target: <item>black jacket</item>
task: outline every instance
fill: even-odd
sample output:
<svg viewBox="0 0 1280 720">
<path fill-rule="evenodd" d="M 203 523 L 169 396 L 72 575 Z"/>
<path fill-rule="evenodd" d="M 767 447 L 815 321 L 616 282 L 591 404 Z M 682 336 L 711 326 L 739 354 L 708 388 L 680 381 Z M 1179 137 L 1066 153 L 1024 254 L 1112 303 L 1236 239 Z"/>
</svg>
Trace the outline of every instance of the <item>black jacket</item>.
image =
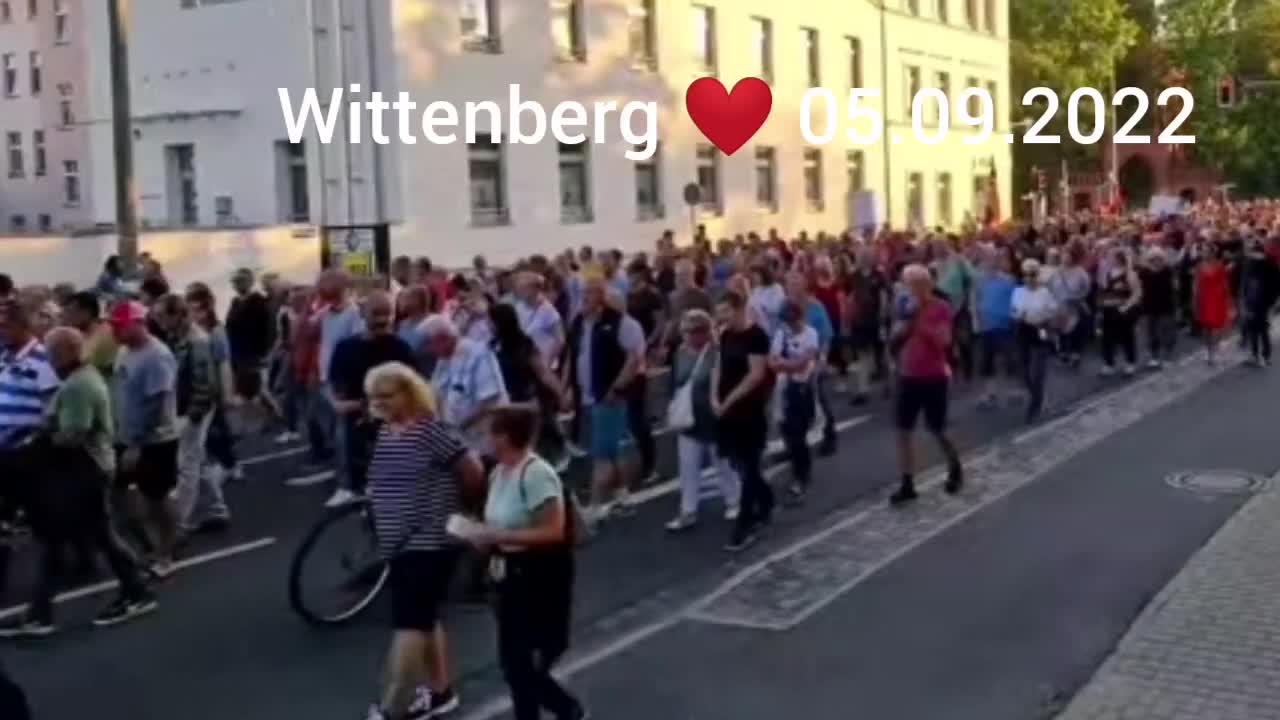
<svg viewBox="0 0 1280 720">
<path fill-rule="evenodd" d="M 265 358 L 273 346 L 275 328 L 268 300 L 262 293 L 254 291 L 246 295 L 233 299 L 227 315 L 225 325 L 233 361 L 260 361 Z"/>
</svg>

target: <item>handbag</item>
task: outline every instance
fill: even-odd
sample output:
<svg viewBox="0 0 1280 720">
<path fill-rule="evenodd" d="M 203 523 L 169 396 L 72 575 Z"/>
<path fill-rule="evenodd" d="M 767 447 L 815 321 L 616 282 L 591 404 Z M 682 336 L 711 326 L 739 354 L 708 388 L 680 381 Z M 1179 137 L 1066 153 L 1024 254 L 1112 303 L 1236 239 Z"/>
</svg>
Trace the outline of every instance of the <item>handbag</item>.
<svg viewBox="0 0 1280 720">
<path fill-rule="evenodd" d="M 576 495 L 563 480 L 561 480 L 562 498 L 565 515 L 565 533 L 564 546 L 571 548 L 584 546 L 591 540 L 592 532 L 586 520 Z M 530 459 L 522 466 L 518 481 L 518 487 L 522 501 L 527 506 L 528 502 L 527 493 L 525 487 L 525 477 L 530 466 L 535 461 Z"/>
<path fill-rule="evenodd" d="M 668 407 L 667 418 L 667 426 L 675 431 L 680 432 L 692 429 L 696 423 L 693 400 L 693 387 L 709 348 L 704 348 L 699 355 L 688 379 L 673 394 Z"/>
</svg>

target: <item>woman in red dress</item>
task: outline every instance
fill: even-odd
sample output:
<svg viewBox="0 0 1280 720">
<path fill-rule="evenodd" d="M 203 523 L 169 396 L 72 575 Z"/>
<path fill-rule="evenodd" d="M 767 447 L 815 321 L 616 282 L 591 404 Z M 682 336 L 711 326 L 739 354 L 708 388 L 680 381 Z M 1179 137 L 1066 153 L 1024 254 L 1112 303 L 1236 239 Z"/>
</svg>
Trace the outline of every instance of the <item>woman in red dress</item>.
<svg viewBox="0 0 1280 720">
<path fill-rule="evenodd" d="M 1217 348 L 1222 334 L 1231 323 L 1231 295 L 1229 271 L 1223 260 L 1223 249 L 1214 242 L 1208 246 L 1207 253 L 1196 272 L 1195 285 L 1195 303 L 1197 320 L 1203 333 L 1206 344 L 1208 361 L 1212 365 L 1216 363 Z"/>
</svg>

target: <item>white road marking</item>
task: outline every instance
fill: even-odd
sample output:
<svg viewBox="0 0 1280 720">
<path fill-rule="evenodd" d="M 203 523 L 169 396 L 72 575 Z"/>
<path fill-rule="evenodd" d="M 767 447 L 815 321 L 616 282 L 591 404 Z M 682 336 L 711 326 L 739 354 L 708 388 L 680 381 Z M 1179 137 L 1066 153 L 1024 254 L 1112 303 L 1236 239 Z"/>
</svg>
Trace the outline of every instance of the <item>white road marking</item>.
<svg viewBox="0 0 1280 720">
<path fill-rule="evenodd" d="M 174 562 L 174 570 L 183 570 L 271 546 L 277 542 L 276 537 L 267 537 L 213 551 Z M 61 593 L 56 596 L 54 602 L 59 604 L 73 600 L 110 591 L 119 588 L 119 581 L 111 580 Z M 0 620 L 8 619 L 19 615 L 26 610 L 27 605 L 23 604 L 0 610 Z"/>
<path fill-rule="evenodd" d="M 308 448 L 305 446 L 299 446 L 266 453 L 245 459 L 240 463 L 244 466 L 248 466 L 265 463 L 274 460 L 294 456 L 306 452 Z"/>
<path fill-rule="evenodd" d="M 317 485 L 332 479 L 335 475 L 335 471 L 331 470 L 327 470 L 309 475 L 290 478 L 283 483 L 290 487 L 305 487 Z"/>
</svg>

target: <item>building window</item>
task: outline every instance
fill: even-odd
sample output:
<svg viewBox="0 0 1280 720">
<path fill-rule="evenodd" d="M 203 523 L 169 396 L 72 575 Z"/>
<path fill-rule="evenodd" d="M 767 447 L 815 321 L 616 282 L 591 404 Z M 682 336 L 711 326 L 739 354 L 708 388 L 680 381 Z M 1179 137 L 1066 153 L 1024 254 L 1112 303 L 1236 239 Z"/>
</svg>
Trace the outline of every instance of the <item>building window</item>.
<svg viewBox="0 0 1280 720">
<path fill-rule="evenodd" d="M 10 217 L 10 226 L 12 231 L 21 233 L 26 231 L 26 216 L 19 214 L 15 214 Z"/>
<path fill-rule="evenodd" d="M 654 6 L 655 0 L 631 0 L 629 7 L 629 24 L 630 50 L 632 62 L 639 66 L 651 69 L 656 68 L 655 10 Z"/>
<path fill-rule="evenodd" d="M 78 161 L 66 161 L 63 163 L 64 169 L 64 175 L 63 179 L 64 185 L 64 201 L 67 206 L 79 206 L 81 199 L 80 172 L 79 173 Z"/>
<path fill-rule="evenodd" d="M 15 53 L 5 53 L 0 58 L 0 70 L 3 76 L 3 91 L 5 96 L 12 97 L 17 94 L 17 88 L 18 72 Z"/>
<path fill-rule="evenodd" d="M 953 221 L 952 196 L 952 178 L 950 173 L 940 173 L 937 178 L 937 208 L 938 222 L 945 227 L 950 227 Z"/>
<path fill-rule="evenodd" d="M 0 0 L 0 24 L 6 24 L 12 22 L 12 12 L 10 0 Z"/>
<path fill-rule="evenodd" d="M 704 5 L 693 4 L 692 8 L 694 13 L 694 35 L 695 61 L 699 70 L 708 75 L 714 76 L 717 72 L 716 18 L 715 9 Z"/>
<path fill-rule="evenodd" d="M 966 102 L 967 106 L 967 111 L 970 117 L 981 117 L 982 108 L 979 96 L 975 94 L 969 96 Z M 978 89 L 981 87 L 979 79 L 975 77 L 967 77 L 965 90 L 972 89 Z"/>
<path fill-rule="evenodd" d="M 40 52 L 36 51 L 29 52 L 30 74 L 30 94 L 34 96 L 40 94 L 42 90 L 42 60 Z"/>
<path fill-rule="evenodd" d="M 905 73 L 905 88 L 906 92 L 904 105 L 906 118 L 910 119 L 913 111 L 913 102 L 915 97 L 921 90 L 922 77 L 921 70 L 918 66 L 907 66 Z"/>
<path fill-rule="evenodd" d="M 72 126 L 75 120 L 71 101 L 65 99 L 60 101 L 59 105 L 60 111 L 60 122 L 62 127 L 66 128 Z"/>
<path fill-rule="evenodd" d="M 666 216 L 662 200 L 661 165 L 661 150 L 660 145 L 649 159 L 637 160 L 635 165 L 636 183 L 637 219 L 641 221 L 660 219 Z M 643 152 L 643 146 L 636 146 L 635 152 Z"/>
<path fill-rule="evenodd" d="M 949 22 L 949 6 L 950 0 L 935 0 L 935 13 L 937 18 L 940 22 L 947 23 Z"/>
<path fill-rule="evenodd" d="M 302 223 L 310 221 L 309 179 L 307 170 L 306 147 L 304 142 L 293 143 L 283 139 L 275 142 L 275 149 L 277 168 L 277 189 L 279 216 L 283 222 Z"/>
<path fill-rule="evenodd" d="M 477 226 L 492 226 L 509 224 L 509 215 L 505 194 L 505 183 L 504 160 L 500 143 L 494 141 L 490 133 L 477 133 L 475 141 L 468 146 L 468 161 L 472 223 Z"/>
<path fill-rule="evenodd" d="M 918 16 L 920 15 L 920 4 L 919 0 L 905 0 L 905 5 L 908 12 L 913 15 Z"/>
<path fill-rule="evenodd" d="M 1003 125 L 1000 121 L 1001 117 L 999 109 L 998 87 L 996 81 L 987 81 L 986 86 L 987 92 L 991 100 L 993 113 L 993 123 L 998 128 Z"/>
<path fill-rule="evenodd" d="M 697 184 L 700 191 L 700 205 L 704 211 L 717 214 L 721 212 L 719 157 L 717 149 L 713 145 L 701 144 L 697 146 L 696 159 Z"/>
<path fill-rule="evenodd" d="M 758 207 L 772 212 L 778 211 L 777 193 L 776 150 L 771 147 L 757 147 L 755 151 L 756 185 L 756 198 Z"/>
<path fill-rule="evenodd" d="M 43 130 L 37 130 L 33 132 L 33 171 L 35 176 L 42 177 L 47 174 L 47 158 L 45 146 L 45 134 Z"/>
<path fill-rule="evenodd" d="M 39 0 L 28 0 L 28 19 L 35 19 L 38 15 L 38 8 Z"/>
<path fill-rule="evenodd" d="M 166 170 L 166 183 L 169 221 L 170 225 L 193 226 L 199 222 L 197 187 L 194 160 L 194 144 L 177 144 L 165 146 Z"/>
<path fill-rule="evenodd" d="M 860 38 L 852 37 L 847 38 L 849 57 L 850 88 L 861 88 L 863 81 L 863 67 L 862 46 Z"/>
<path fill-rule="evenodd" d="M 755 36 L 755 42 L 757 58 L 757 76 L 766 82 L 772 84 L 774 80 L 773 53 L 773 29 L 771 20 L 765 18 L 755 17 L 752 20 Z"/>
<path fill-rule="evenodd" d="M 988 33 L 995 34 L 997 33 L 996 5 L 995 0 L 984 0 L 985 16 L 985 28 Z"/>
<path fill-rule="evenodd" d="M 585 61 L 586 55 L 583 33 L 584 10 L 582 0 L 552 0 L 550 8 L 552 27 L 552 36 L 558 60 Z"/>
<path fill-rule="evenodd" d="M 907 217 L 909 226 L 915 228 L 923 227 L 924 223 L 923 194 L 923 177 L 921 173 L 910 173 L 908 177 L 907 190 Z"/>
<path fill-rule="evenodd" d="M 214 203 L 215 207 L 215 224 L 219 226 L 225 226 L 238 224 L 238 219 L 235 215 L 234 208 L 234 199 L 230 196 L 217 196 Z"/>
<path fill-rule="evenodd" d="M 497 19 L 497 0 L 460 0 L 461 4 L 460 22 L 464 49 L 469 50 L 491 52 L 498 52 L 500 48 Z"/>
<path fill-rule="evenodd" d="M 819 87 L 821 83 L 821 64 L 819 40 L 819 34 L 816 29 L 808 28 L 802 28 L 802 39 L 805 47 L 808 83 L 810 87 Z"/>
<path fill-rule="evenodd" d="M 804 165 L 803 176 L 806 207 L 811 212 L 822 212 L 825 205 L 824 199 L 822 154 L 820 149 L 814 148 L 809 148 L 804 151 Z"/>
<path fill-rule="evenodd" d="M 69 13 L 66 0 L 53 0 L 54 18 L 54 34 L 55 42 L 60 44 L 69 42 L 70 34 L 70 24 Z"/>
<path fill-rule="evenodd" d="M 41 232 L 51 232 L 53 224 L 51 215 L 46 213 L 38 214 L 38 227 Z"/>
<path fill-rule="evenodd" d="M 25 175 L 24 166 L 24 158 L 22 148 L 22 137 L 20 132 L 8 132 L 6 135 L 6 144 L 8 163 L 8 178 L 20 178 Z"/>
<path fill-rule="evenodd" d="M 865 156 L 863 151 L 859 150 L 849 150 L 847 153 L 847 169 L 848 191 L 849 195 L 865 190 Z"/>
<path fill-rule="evenodd" d="M 588 223 L 593 220 L 591 202 L 588 145 L 586 141 L 579 143 L 559 143 L 560 203 L 562 223 L 571 224 Z"/>
<path fill-rule="evenodd" d="M 937 72 L 935 78 L 936 86 L 946 100 L 945 109 L 949 114 L 951 91 L 951 83 L 950 74 L 946 72 Z M 933 104 L 934 111 L 933 115 L 935 122 L 940 122 L 944 108 L 943 101 L 939 100 L 935 100 Z"/>
<path fill-rule="evenodd" d="M 965 17 L 966 23 L 970 28 L 975 30 L 979 29 L 978 4 L 978 0 L 965 0 Z"/>
</svg>

